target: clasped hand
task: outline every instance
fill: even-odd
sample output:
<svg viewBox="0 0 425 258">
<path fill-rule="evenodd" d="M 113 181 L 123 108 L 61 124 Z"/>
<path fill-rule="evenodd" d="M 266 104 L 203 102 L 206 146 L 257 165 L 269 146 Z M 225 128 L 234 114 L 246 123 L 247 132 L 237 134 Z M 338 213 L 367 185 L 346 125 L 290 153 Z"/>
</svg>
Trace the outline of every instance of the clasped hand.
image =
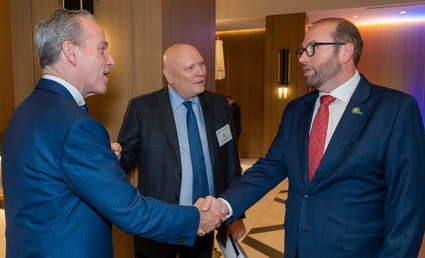
<svg viewBox="0 0 425 258">
<path fill-rule="evenodd" d="M 111 143 L 111 150 L 114 152 L 118 159 L 120 159 L 121 155 L 122 149 L 121 145 L 118 143 Z"/>
<path fill-rule="evenodd" d="M 200 213 L 200 220 L 199 227 L 197 233 L 200 237 L 212 231 L 216 228 L 220 227 L 221 223 L 226 220 L 227 209 L 222 206 L 223 204 L 217 199 L 211 196 L 207 196 L 205 199 L 203 198 L 198 199 L 194 206 L 197 207 Z"/>
</svg>

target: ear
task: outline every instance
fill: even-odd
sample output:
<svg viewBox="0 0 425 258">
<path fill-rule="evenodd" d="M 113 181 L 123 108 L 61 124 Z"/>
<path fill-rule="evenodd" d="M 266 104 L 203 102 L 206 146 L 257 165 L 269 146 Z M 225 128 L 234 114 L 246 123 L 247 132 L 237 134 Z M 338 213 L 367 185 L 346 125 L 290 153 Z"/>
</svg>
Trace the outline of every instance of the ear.
<svg viewBox="0 0 425 258">
<path fill-rule="evenodd" d="M 68 61 L 72 63 L 75 66 L 77 63 L 76 46 L 72 43 L 69 41 L 64 41 L 62 44 L 62 50 Z"/>
<path fill-rule="evenodd" d="M 173 79 L 172 72 L 167 68 L 163 68 L 163 74 L 169 84 L 172 85 L 173 83 Z"/>
<path fill-rule="evenodd" d="M 354 47 L 352 43 L 348 43 L 345 45 L 341 46 L 340 55 L 341 53 L 342 62 L 346 63 L 353 59 L 352 58 L 354 53 Z"/>
</svg>

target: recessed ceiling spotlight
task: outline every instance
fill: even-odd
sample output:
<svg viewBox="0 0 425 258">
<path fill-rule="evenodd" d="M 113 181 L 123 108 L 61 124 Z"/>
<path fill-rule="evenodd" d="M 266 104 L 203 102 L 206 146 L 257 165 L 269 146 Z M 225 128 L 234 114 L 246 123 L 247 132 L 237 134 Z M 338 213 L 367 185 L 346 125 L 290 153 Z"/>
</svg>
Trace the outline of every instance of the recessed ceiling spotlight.
<svg viewBox="0 0 425 258">
<path fill-rule="evenodd" d="M 354 15 L 353 18 L 358 18 L 358 15 Z"/>
<path fill-rule="evenodd" d="M 405 14 L 407 12 L 405 11 L 401 11 L 400 14 Z"/>
</svg>

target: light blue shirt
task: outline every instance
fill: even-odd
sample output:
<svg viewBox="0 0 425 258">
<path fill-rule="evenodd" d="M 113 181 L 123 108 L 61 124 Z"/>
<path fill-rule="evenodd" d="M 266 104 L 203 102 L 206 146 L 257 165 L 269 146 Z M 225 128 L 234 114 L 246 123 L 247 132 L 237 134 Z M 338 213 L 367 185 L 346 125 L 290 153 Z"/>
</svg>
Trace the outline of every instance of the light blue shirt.
<svg viewBox="0 0 425 258">
<path fill-rule="evenodd" d="M 183 104 L 185 100 L 180 96 L 168 85 L 169 94 L 172 108 L 175 120 L 178 138 L 182 167 L 182 180 L 179 205 L 192 205 L 192 197 L 193 175 L 192 165 L 191 161 L 186 119 L 187 109 Z M 196 97 L 189 99 L 192 103 L 192 108 L 197 120 L 206 166 L 209 189 L 209 194 L 214 196 L 214 185 L 211 160 L 210 155 L 203 114 L 199 97 Z"/>
</svg>

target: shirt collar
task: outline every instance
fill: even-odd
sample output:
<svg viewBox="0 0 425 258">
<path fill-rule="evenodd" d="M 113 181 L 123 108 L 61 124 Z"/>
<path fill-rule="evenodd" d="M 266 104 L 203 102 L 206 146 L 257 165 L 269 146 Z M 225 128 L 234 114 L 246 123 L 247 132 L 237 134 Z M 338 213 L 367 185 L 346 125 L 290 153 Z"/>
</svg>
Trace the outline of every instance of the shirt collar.
<svg viewBox="0 0 425 258">
<path fill-rule="evenodd" d="M 341 101 L 346 102 L 350 99 L 359 82 L 361 78 L 359 73 L 356 69 L 356 71 L 352 78 L 351 78 L 345 83 L 335 89 L 328 94 L 331 95 Z M 326 95 L 326 93 L 319 92 L 319 98 L 324 95 Z"/>
<path fill-rule="evenodd" d="M 185 101 L 191 101 L 197 105 L 200 106 L 200 101 L 198 96 L 196 96 L 193 98 L 186 100 L 184 99 L 174 91 L 170 85 L 168 85 L 168 89 L 172 108 L 174 111 L 180 107 L 183 103 Z"/>
<path fill-rule="evenodd" d="M 46 79 L 52 80 L 60 84 L 66 88 L 71 94 L 74 99 L 77 103 L 78 105 L 82 105 L 86 103 L 85 102 L 83 97 L 79 91 L 72 85 L 66 81 L 56 76 L 50 75 L 43 75 L 43 78 Z"/>
</svg>

